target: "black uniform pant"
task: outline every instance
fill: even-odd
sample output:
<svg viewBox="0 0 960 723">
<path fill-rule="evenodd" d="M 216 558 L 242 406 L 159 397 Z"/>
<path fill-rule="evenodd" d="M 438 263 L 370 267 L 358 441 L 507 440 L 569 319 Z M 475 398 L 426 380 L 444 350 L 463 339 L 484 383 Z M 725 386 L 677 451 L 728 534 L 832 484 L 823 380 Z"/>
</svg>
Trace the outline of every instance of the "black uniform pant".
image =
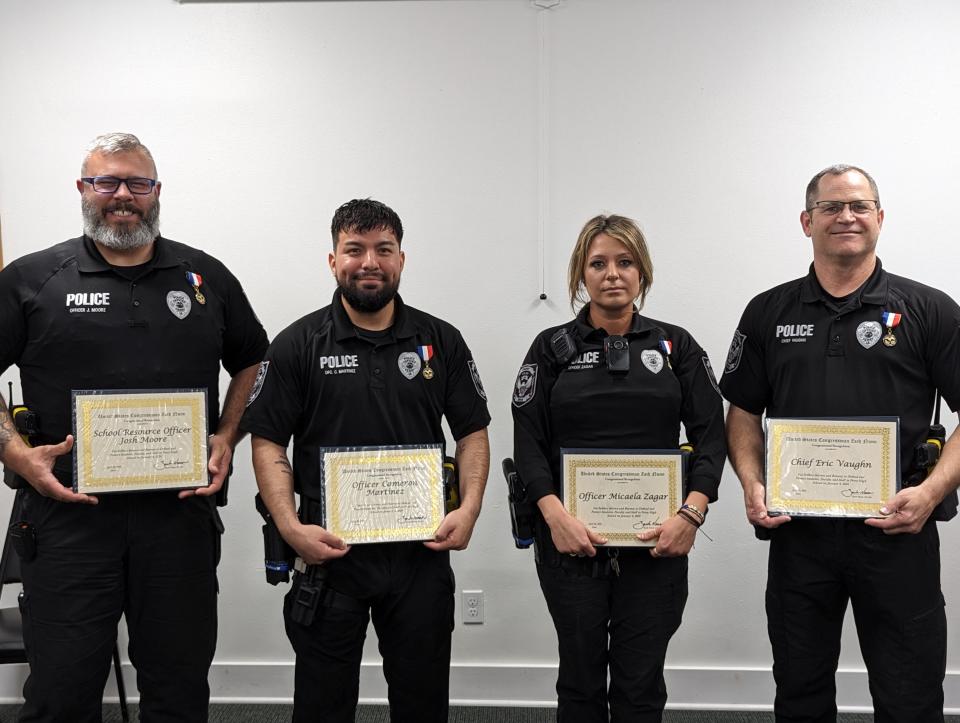
<svg viewBox="0 0 960 723">
<path fill-rule="evenodd" d="M 293 723 L 353 723 L 358 700 L 360 663 L 370 614 L 378 637 L 388 691 L 391 723 L 446 723 L 448 715 L 449 673 L 454 610 L 454 583 L 448 552 L 435 552 L 418 543 L 385 543 L 354 546 L 345 557 L 328 563 L 327 586 L 361 604 L 350 610 L 340 606 L 321 607 L 309 627 L 291 620 L 292 593 L 288 593 L 284 608 L 286 630 L 296 655 Z"/>
<path fill-rule="evenodd" d="M 61 503 L 28 491 L 22 517 L 37 527 L 37 556 L 21 565 L 24 588 L 24 630 L 30 673 L 23 690 L 25 701 L 19 717 L 20 722 L 97 723 L 101 720 L 102 699 L 121 613 L 125 614 L 129 635 L 129 657 L 136 669 L 140 700 L 140 718 L 143 723 L 206 722 L 209 694 L 207 676 L 216 644 L 217 608 L 216 556 L 219 539 L 209 501 L 199 498 L 179 500 L 175 492 L 101 495 L 97 506 Z"/>
<path fill-rule="evenodd" d="M 537 565 L 540 584 L 557 632 L 559 656 L 557 720 L 563 723 L 641 723 L 661 720 L 667 696 L 663 673 L 668 642 L 679 627 L 687 597 L 687 558 L 652 558 L 647 549 L 622 550 L 619 557 L 620 575 L 597 570 L 590 560 L 572 558 L 561 560 L 559 566 Z M 605 550 L 599 550 L 596 560 L 607 558 Z"/>
<path fill-rule="evenodd" d="M 946 618 L 940 583 L 939 540 L 935 522 L 929 522 L 918 535 L 886 535 L 859 520 L 795 519 L 772 532 L 769 554 L 766 605 L 777 689 L 775 705 L 776 721 L 832 722 L 837 719 L 835 676 L 839 657 L 842 625 L 847 603 L 851 602 L 878 723 L 929 723 L 943 721 L 943 684 L 946 660 Z"/>
</svg>

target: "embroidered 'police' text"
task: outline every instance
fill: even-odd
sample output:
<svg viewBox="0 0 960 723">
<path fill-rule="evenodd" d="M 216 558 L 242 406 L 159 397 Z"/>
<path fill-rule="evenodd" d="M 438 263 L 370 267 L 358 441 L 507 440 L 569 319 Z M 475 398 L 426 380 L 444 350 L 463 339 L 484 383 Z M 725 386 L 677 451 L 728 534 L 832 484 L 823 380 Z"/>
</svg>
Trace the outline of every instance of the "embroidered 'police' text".
<svg viewBox="0 0 960 723">
<path fill-rule="evenodd" d="M 804 342 L 814 335 L 814 324 L 789 324 L 787 325 L 778 325 L 776 328 L 776 337 L 780 339 L 781 343 Z"/>
<path fill-rule="evenodd" d="M 323 371 L 325 375 L 344 374 L 355 374 L 358 367 L 358 355 L 341 355 L 337 356 L 324 356 L 319 358 L 319 366 Z"/>
</svg>

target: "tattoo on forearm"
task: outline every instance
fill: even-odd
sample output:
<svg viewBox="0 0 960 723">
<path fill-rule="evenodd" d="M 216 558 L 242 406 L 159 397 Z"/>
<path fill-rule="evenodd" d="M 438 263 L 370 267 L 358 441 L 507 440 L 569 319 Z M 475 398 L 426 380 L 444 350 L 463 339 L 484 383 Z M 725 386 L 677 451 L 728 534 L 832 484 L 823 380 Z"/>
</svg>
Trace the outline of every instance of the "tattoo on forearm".
<svg viewBox="0 0 960 723">
<path fill-rule="evenodd" d="M 280 466 L 282 471 L 287 474 L 293 476 L 293 471 L 289 461 L 286 457 L 282 457 L 275 460 L 274 464 Z"/>
<path fill-rule="evenodd" d="M 0 455 L 2 455 L 8 443 L 17 433 L 11 417 L 4 399 L 0 396 Z"/>
</svg>

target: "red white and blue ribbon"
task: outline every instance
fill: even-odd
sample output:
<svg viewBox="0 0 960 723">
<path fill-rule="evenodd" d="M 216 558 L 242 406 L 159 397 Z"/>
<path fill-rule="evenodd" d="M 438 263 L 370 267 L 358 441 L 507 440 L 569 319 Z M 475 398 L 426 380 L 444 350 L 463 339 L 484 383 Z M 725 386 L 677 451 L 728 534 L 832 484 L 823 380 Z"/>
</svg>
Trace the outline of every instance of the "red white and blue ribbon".
<svg viewBox="0 0 960 723">
<path fill-rule="evenodd" d="M 885 311 L 882 314 L 883 325 L 890 329 L 895 328 L 901 322 L 902 314 L 897 312 L 889 312 Z"/>
<path fill-rule="evenodd" d="M 201 275 L 192 272 L 186 271 L 186 278 L 189 284 L 194 287 L 198 289 L 202 284 L 202 279 Z"/>
<path fill-rule="evenodd" d="M 672 343 L 670 340 L 661 338 L 659 344 L 661 349 L 665 355 L 669 357 L 672 352 Z"/>
<path fill-rule="evenodd" d="M 434 354 L 432 345 L 426 345 L 417 347 L 417 352 L 424 362 L 426 363 L 430 361 Z"/>
</svg>

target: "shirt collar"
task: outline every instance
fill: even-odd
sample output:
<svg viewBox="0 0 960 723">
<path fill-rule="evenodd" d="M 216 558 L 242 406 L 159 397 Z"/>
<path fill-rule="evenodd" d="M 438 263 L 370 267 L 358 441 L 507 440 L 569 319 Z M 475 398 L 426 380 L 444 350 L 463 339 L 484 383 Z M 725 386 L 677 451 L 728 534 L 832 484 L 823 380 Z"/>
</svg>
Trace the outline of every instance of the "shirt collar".
<svg viewBox="0 0 960 723">
<path fill-rule="evenodd" d="M 341 291 L 339 287 L 334 293 L 332 303 L 332 314 L 335 337 L 338 342 L 357 337 L 357 330 L 346 311 L 343 304 Z M 409 338 L 415 336 L 415 330 L 408 311 L 399 294 L 394 297 L 394 319 L 393 324 L 390 328 L 395 339 Z"/>
<path fill-rule="evenodd" d="M 575 325 L 581 339 L 587 340 L 593 337 L 600 339 L 608 336 L 607 332 L 600 328 L 596 328 L 591 325 L 589 319 L 589 311 L 590 305 L 588 302 L 580 311 L 576 318 Z M 648 319 L 639 314 L 636 308 L 634 308 L 630 328 L 627 333 L 627 336 L 641 335 L 657 328 Z"/>
<path fill-rule="evenodd" d="M 77 254 L 77 267 L 80 272 L 91 273 L 106 271 L 112 271 L 113 267 L 105 260 L 92 239 L 85 235 L 82 238 L 82 243 Z M 152 268 L 169 268 L 179 266 L 181 262 L 173 252 L 166 240 L 159 236 L 154 241 L 153 257 L 148 264 Z"/>
<path fill-rule="evenodd" d="M 863 285 L 851 295 L 859 299 L 860 304 L 884 305 L 888 298 L 888 290 L 889 282 L 887 273 L 883 270 L 881 260 L 877 257 L 875 268 L 871 275 Z M 832 302 L 831 298 L 820 284 L 816 276 L 812 262 L 802 285 L 800 300 L 805 303 L 822 302 Z"/>
</svg>

